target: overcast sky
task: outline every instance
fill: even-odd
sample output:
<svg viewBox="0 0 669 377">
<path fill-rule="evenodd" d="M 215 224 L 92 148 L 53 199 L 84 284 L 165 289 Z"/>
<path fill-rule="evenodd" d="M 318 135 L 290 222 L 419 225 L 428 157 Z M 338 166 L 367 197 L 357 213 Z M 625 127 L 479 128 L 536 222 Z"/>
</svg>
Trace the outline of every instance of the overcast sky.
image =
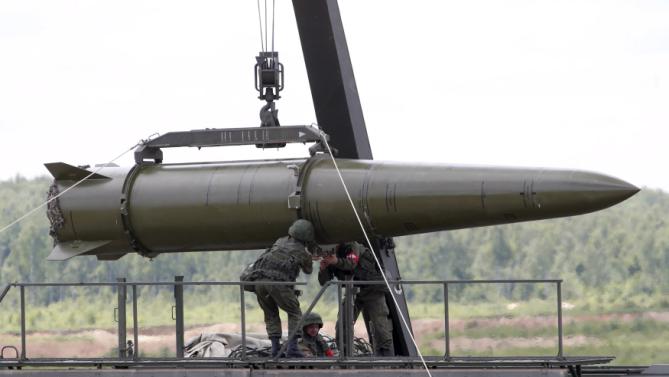
<svg viewBox="0 0 669 377">
<path fill-rule="evenodd" d="M 638 185 L 669 190 L 669 1 L 515 1 L 438 1 L 340 0 L 340 8 L 375 159 L 472 164 L 574 168 L 609 174 Z M 202 128 L 257 126 L 260 103 L 254 90 L 252 70 L 260 42 L 256 1 L 76 0 L 2 0 L 0 10 L 0 181 L 21 174 L 29 177 L 47 173 L 41 163 L 57 161 L 80 164 L 105 163 L 152 133 Z M 316 121 L 290 1 L 277 0 L 275 45 L 286 68 L 286 88 L 277 104 L 281 124 L 309 124 Z M 281 152 L 256 150 L 252 147 L 195 151 L 165 150 L 165 162 L 307 156 L 306 146 L 297 146 Z M 132 164 L 131 152 L 120 161 L 123 166 Z"/>
</svg>

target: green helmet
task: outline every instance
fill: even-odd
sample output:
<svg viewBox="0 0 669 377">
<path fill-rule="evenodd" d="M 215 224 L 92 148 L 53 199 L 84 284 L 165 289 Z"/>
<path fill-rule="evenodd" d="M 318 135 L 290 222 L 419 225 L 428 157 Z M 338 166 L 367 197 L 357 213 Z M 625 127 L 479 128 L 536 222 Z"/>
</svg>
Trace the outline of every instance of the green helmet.
<svg viewBox="0 0 669 377">
<path fill-rule="evenodd" d="M 320 315 L 314 312 L 311 312 L 304 316 L 303 324 L 303 328 L 304 327 L 315 324 L 319 325 L 319 329 L 323 327 L 323 323 L 322 319 Z"/>
<path fill-rule="evenodd" d="M 308 220 L 302 219 L 298 219 L 289 227 L 288 234 L 292 237 L 303 242 L 314 242 L 314 228 L 312 224 Z"/>
</svg>

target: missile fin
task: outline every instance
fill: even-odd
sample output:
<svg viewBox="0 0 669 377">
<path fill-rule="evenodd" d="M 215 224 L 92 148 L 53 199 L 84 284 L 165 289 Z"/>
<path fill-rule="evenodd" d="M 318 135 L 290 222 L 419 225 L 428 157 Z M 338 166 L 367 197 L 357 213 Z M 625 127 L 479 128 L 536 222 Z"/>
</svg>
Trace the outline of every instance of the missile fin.
<svg viewBox="0 0 669 377">
<path fill-rule="evenodd" d="M 81 255 L 98 248 L 106 245 L 112 241 L 107 240 L 99 241 L 86 241 L 74 240 L 76 241 L 63 242 L 57 243 L 47 258 L 46 260 L 63 261 L 75 256 Z"/>
<path fill-rule="evenodd" d="M 78 167 L 74 166 L 61 162 L 56 162 L 54 163 L 44 163 L 45 166 L 56 180 L 79 180 L 83 179 L 92 173 L 91 171 Z M 86 179 L 110 179 L 112 178 L 96 173 L 95 173 Z"/>
</svg>

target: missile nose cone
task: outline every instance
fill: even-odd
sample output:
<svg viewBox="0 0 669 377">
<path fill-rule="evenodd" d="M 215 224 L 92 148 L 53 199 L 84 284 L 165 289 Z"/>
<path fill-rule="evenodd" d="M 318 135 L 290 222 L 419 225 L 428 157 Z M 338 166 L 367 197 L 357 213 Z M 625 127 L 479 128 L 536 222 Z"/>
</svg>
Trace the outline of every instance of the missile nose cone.
<svg viewBox="0 0 669 377">
<path fill-rule="evenodd" d="M 637 193 L 640 189 L 634 185 L 620 179 L 605 175 L 592 173 L 595 177 L 595 184 L 599 185 L 600 191 L 614 192 L 622 196 L 623 196 L 623 200 Z"/>
<path fill-rule="evenodd" d="M 640 189 L 634 185 L 614 177 L 596 173 L 592 173 L 591 185 L 593 186 L 593 192 L 599 196 L 599 200 L 602 205 L 602 209 L 608 207 L 623 201 L 636 194 Z"/>
<path fill-rule="evenodd" d="M 609 176 L 602 174 L 590 172 L 576 172 L 573 183 L 578 186 L 578 191 L 591 192 L 602 200 L 610 201 L 612 205 L 622 201 L 636 194 L 640 189 L 632 184 L 614 177 Z"/>
<path fill-rule="evenodd" d="M 547 184 L 544 197 L 542 201 L 544 205 L 551 207 L 555 209 L 561 207 L 565 208 L 570 207 L 574 208 L 574 204 L 578 203 L 578 212 L 585 213 L 603 209 L 614 205 L 623 201 L 637 193 L 640 189 L 632 184 L 614 177 L 598 173 L 582 171 L 570 171 L 567 177 L 554 176 L 543 182 Z M 553 189 L 549 188 L 551 185 Z M 536 191 L 543 191 L 539 189 Z"/>
</svg>

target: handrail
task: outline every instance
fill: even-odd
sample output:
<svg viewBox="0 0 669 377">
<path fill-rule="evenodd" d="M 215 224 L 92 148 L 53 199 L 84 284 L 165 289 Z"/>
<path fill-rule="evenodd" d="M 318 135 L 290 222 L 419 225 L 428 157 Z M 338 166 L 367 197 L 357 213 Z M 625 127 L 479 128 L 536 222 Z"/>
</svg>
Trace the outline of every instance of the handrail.
<svg viewBox="0 0 669 377">
<path fill-rule="evenodd" d="M 82 282 L 70 283 L 10 283 L 9 286 L 39 287 L 42 286 L 57 287 L 68 286 L 125 286 L 136 285 L 140 286 L 144 285 L 149 286 L 172 286 L 176 285 L 195 286 L 224 286 L 255 285 L 259 282 L 227 281 L 179 282 L 172 281 L 170 282 L 109 282 L 87 283 Z M 483 279 L 481 280 L 389 280 L 388 283 L 393 284 L 412 284 L 416 285 L 431 284 L 459 284 L 482 283 L 486 284 L 491 283 L 562 283 L 563 279 Z M 372 285 L 385 284 L 384 280 L 374 281 L 353 281 L 332 282 L 335 283 L 361 285 Z M 307 285 L 307 282 L 292 282 L 262 281 L 262 285 Z"/>
<path fill-rule="evenodd" d="M 10 284 L 6 285 L 2 292 L 1 294 L 0 292 L 0 303 L 1 303 L 8 292 L 13 285 L 14 284 Z"/>
<path fill-rule="evenodd" d="M 76 283 L 12 283 L 7 285 L 0 295 L 0 302 L 12 287 L 18 287 L 20 291 L 21 346 L 20 360 L 24 361 L 28 359 L 26 355 L 25 304 L 24 292 L 27 287 L 85 287 L 106 286 L 120 288 L 130 286 L 132 293 L 133 326 L 134 334 L 134 348 L 130 362 L 140 362 L 139 349 L 137 307 L 137 286 L 173 286 L 176 292 L 184 286 L 239 286 L 240 295 L 242 360 L 246 360 L 246 339 L 245 286 L 250 285 L 291 286 L 305 286 L 307 282 L 256 281 L 252 282 L 232 281 L 216 281 L 186 282 L 178 279 L 170 282 L 128 282 L 124 281 L 89 283 L 80 282 Z M 387 283 L 402 285 L 442 285 L 444 292 L 444 300 L 445 352 L 441 360 L 447 361 L 458 359 L 450 355 L 449 306 L 449 300 L 448 289 L 450 285 L 463 284 L 500 284 L 533 283 L 548 283 L 555 284 L 557 289 L 557 307 L 558 347 L 557 358 L 563 358 L 562 299 L 561 291 L 562 279 L 491 279 L 487 280 L 438 280 L 434 281 L 418 280 L 392 280 Z M 341 311 L 341 293 L 342 287 L 355 287 L 386 284 L 384 281 L 373 281 L 333 280 L 325 283 L 315 296 L 299 321 L 297 326 L 289 335 L 289 340 L 293 338 L 304 321 L 304 317 L 311 312 L 330 286 L 338 286 L 338 310 Z M 351 349 L 350 341 L 341 327 L 342 321 L 339 321 L 340 336 L 345 340 L 338 339 L 338 343 L 341 353 L 346 349 Z M 177 344 L 183 344 L 183 324 L 176 323 Z M 125 340 L 126 330 L 119 325 L 119 338 Z M 124 357 L 124 353 L 120 353 L 118 360 L 127 362 L 131 355 Z M 284 342 L 279 352 L 279 356 L 285 351 L 288 342 Z M 176 305 L 180 306 L 183 313 L 183 299 L 177 300 Z M 338 362 L 347 360 L 342 353 Z M 344 316 L 340 311 L 338 318 Z M 270 360 L 277 361 L 278 356 Z M 345 332 L 353 331 L 350 327 Z M 181 354 L 177 349 L 177 356 Z"/>
<path fill-rule="evenodd" d="M 53 287 L 76 286 L 149 286 L 172 286 L 176 285 L 195 286 L 236 286 L 255 285 L 259 282 L 227 281 L 216 281 L 194 282 L 179 282 L 173 281 L 171 282 L 110 282 L 88 283 L 81 282 L 75 283 L 12 283 L 9 285 L 16 287 L 24 286 L 25 287 Z M 289 282 L 267 281 L 262 281 L 262 284 L 271 285 L 307 285 L 307 282 Z"/>
</svg>

